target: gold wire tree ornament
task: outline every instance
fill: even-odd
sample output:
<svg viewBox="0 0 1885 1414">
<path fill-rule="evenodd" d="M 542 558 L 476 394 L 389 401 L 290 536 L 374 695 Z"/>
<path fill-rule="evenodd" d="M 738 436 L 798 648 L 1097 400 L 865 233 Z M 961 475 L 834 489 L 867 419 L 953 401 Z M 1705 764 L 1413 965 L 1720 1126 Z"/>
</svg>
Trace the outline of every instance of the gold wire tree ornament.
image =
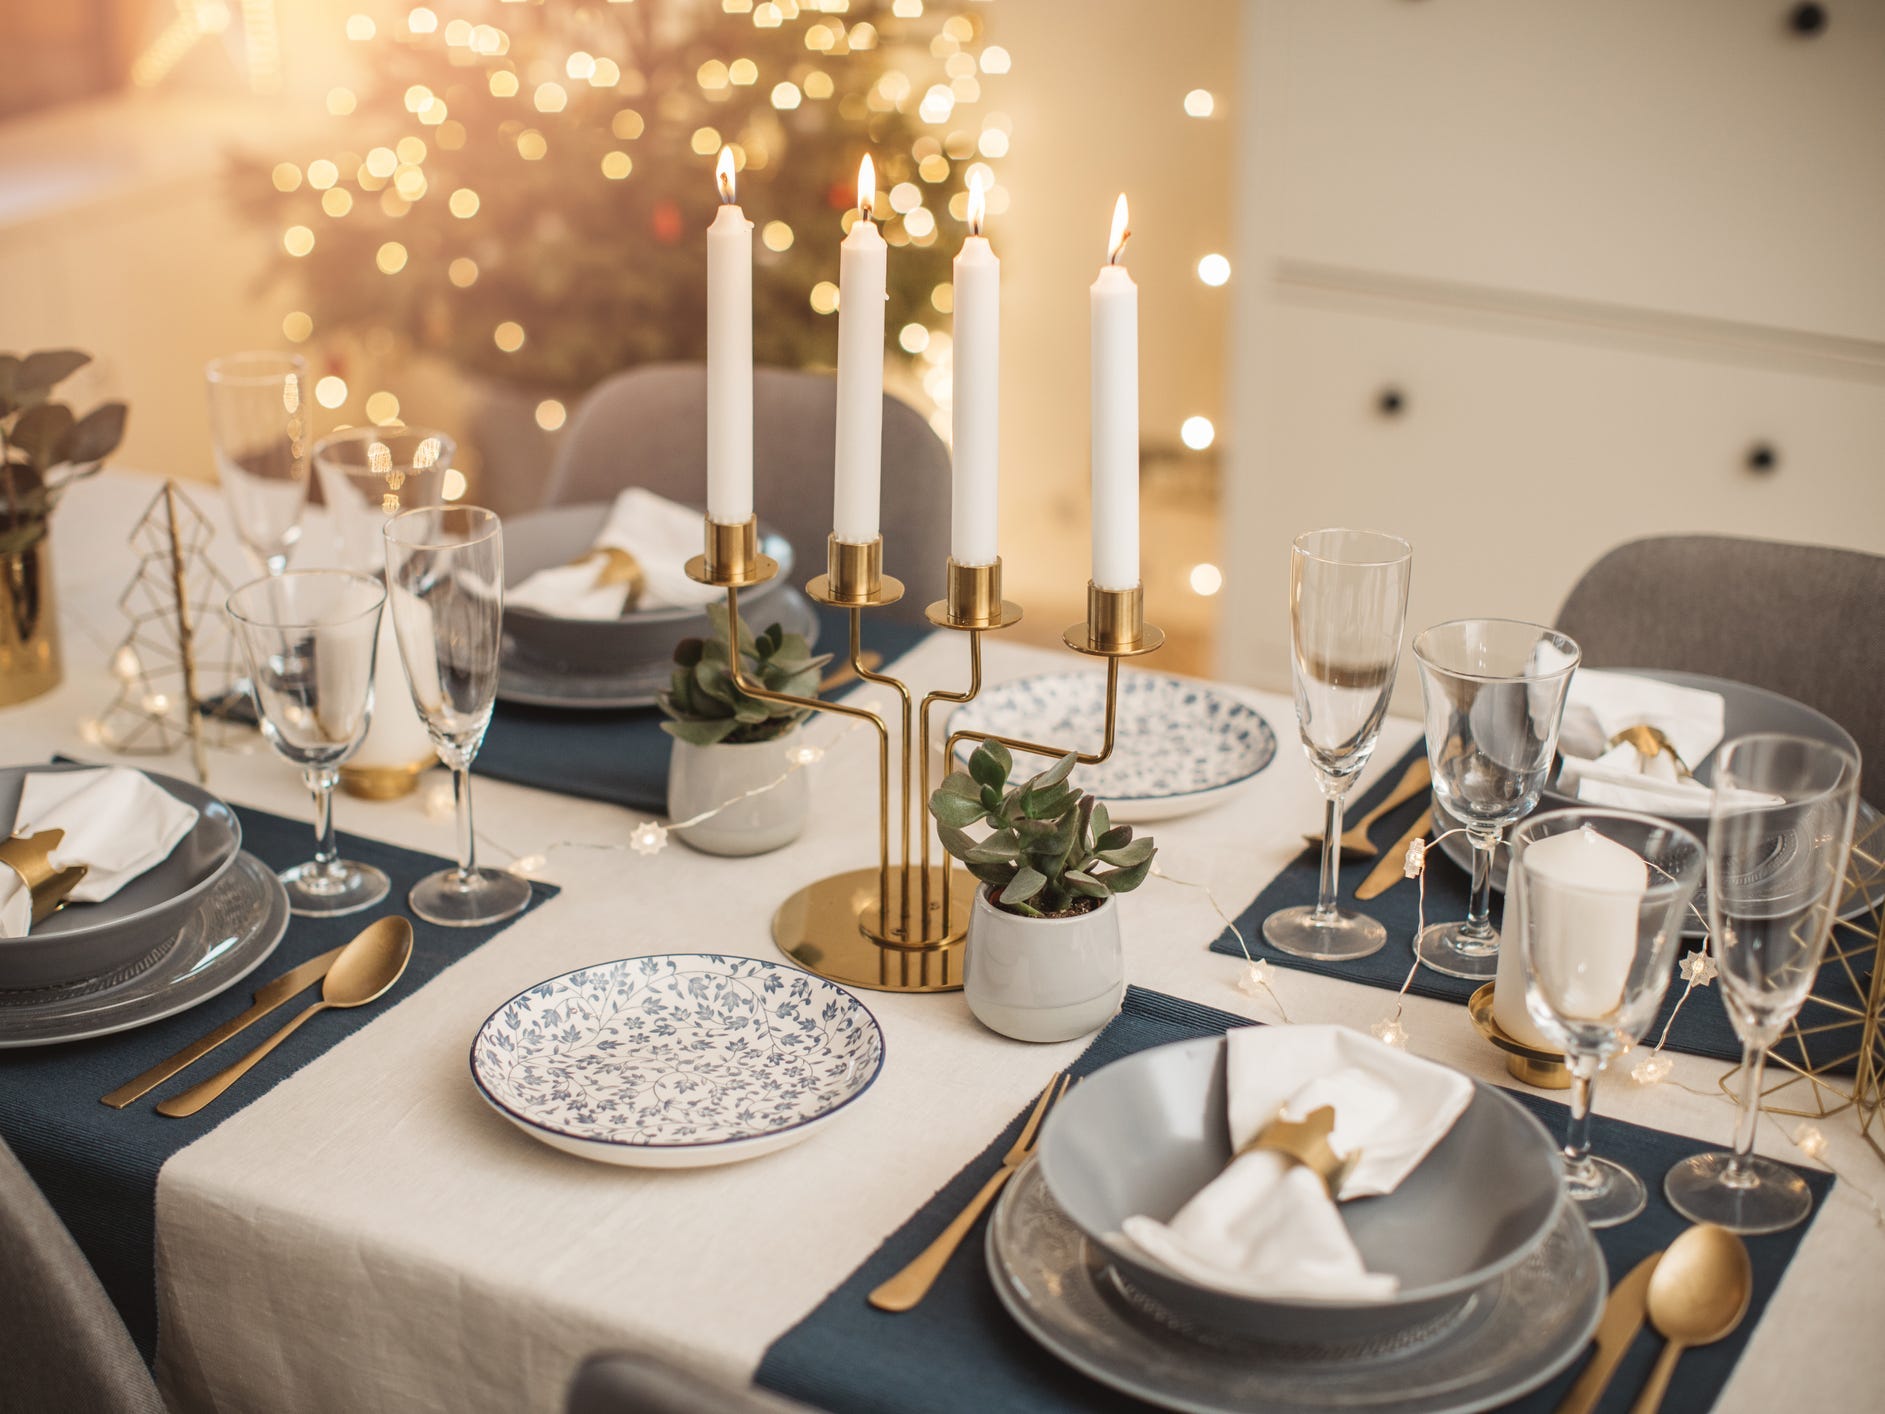
<svg viewBox="0 0 1885 1414">
<path fill-rule="evenodd" d="M 223 609 L 231 587 L 206 553 L 215 530 L 172 480 L 168 480 L 132 530 L 131 544 L 138 556 L 138 570 L 118 602 L 132 626 L 112 656 L 111 669 L 121 686 L 100 720 L 86 723 L 83 735 L 121 754 L 166 755 L 188 741 L 198 781 L 207 780 L 205 704 L 226 702 L 240 674 Z M 220 729 L 227 726 L 227 718 L 212 712 L 212 723 Z"/>
</svg>

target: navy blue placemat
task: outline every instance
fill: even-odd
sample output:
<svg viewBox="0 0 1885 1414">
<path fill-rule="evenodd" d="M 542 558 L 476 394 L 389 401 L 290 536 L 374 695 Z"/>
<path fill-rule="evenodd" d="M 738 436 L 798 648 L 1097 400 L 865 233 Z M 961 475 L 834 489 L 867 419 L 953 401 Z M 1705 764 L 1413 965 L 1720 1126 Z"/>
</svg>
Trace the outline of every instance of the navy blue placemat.
<svg viewBox="0 0 1885 1414">
<path fill-rule="evenodd" d="M 91 1262 L 146 1359 L 153 1359 L 157 1330 L 154 1254 L 156 1185 L 160 1168 L 173 1155 L 508 927 L 513 919 L 485 928 L 441 928 L 413 918 L 415 948 L 403 977 L 382 1002 L 362 1008 L 326 1012 L 291 1036 L 278 1051 L 198 1115 L 176 1120 L 155 1114 L 156 1102 L 205 1078 L 258 1045 L 319 994 L 313 989 L 121 1111 L 104 1106 L 99 1098 L 247 1008 L 257 987 L 310 958 L 346 942 L 373 918 L 403 911 L 410 886 L 451 861 L 344 833 L 339 843 L 345 857 L 377 866 L 393 881 L 388 899 L 371 909 L 335 919 L 293 917 L 278 947 L 253 973 L 226 992 L 174 1017 L 112 1036 L 45 1047 L 0 1050 L 0 1132 L 38 1183 Z M 315 843 L 311 823 L 237 806 L 246 850 L 277 870 L 308 859 Z M 533 881 L 532 909 L 559 891 L 553 886 Z"/>
<path fill-rule="evenodd" d="M 1038 1347 L 1008 1316 L 989 1280 L 982 1254 L 987 1217 L 978 1222 L 920 1307 L 904 1315 L 879 1312 L 867 1304 L 867 1293 L 914 1258 L 986 1182 L 1019 1132 L 1026 1109 L 821 1304 L 769 1348 L 755 1377 L 759 1384 L 839 1414 L 932 1414 L 974 1409 L 982 1414 L 1144 1410 L 1149 1407 L 1086 1378 Z M 1669 1166 L 1709 1145 L 1599 1116 L 1592 1123 L 1596 1151 L 1627 1164 L 1646 1179 L 1653 1195 L 1642 1217 L 1597 1234 L 1613 1281 L 1651 1252 L 1664 1248 L 1687 1225 L 1662 1199 L 1660 1179 Z M 1687 1353 L 1666 1409 L 1705 1410 L 1716 1400 L 1809 1225 L 1749 1241 L 1755 1287 L 1747 1318 L 1728 1340 Z M 1245 1018 L 1134 987 L 1121 1010 L 1070 1069 L 1078 1077 L 1142 1049 L 1250 1024 Z M 1601 1409 L 1627 1410 L 1648 1374 L 1661 1342 L 1646 1328 L 1620 1364 Z M 1548 1385 L 1509 1407 L 1527 1414 L 1549 1414 L 1574 1380 L 1581 1360 Z M 1559 1134 L 1565 1107 L 1524 1093 L 1510 1092 Z M 1832 1187 L 1831 1175 L 1802 1171 L 1814 1194 L 1816 1216 Z"/>
<path fill-rule="evenodd" d="M 660 727 L 663 715 L 654 707 L 586 711 L 499 702 L 475 764 L 477 774 L 651 813 L 665 814 L 668 766 L 672 740 Z M 862 643 L 893 663 L 933 631 L 922 625 L 874 621 L 866 615 Z M 819 610 L 821 648 L 841 653 L 848 642 L 847 611 Z"/>
</svg>

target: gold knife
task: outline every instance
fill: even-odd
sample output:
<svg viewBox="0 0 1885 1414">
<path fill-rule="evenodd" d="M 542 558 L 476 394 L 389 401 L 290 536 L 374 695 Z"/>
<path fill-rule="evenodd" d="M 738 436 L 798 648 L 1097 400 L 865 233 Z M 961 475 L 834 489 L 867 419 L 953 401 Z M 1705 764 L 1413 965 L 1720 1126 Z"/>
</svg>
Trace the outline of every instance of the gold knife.
<svg viewBox="0 0 1885 1414">
<path fill-rule="evenodd" d="M 1558 1407 L 1557 1414 L 1589 1414 L 1601 1398 L 1618 1364 L 1632 1343 L 1645 1319 L 1647 1292 L 1651 1276 L 1662 1255 L 1659 1251 L 1645 1258 L 1614 1287 L 1607 1300 L 1595 1338 L 1596 1348 L 1588 1364 Z"/>
<path fill-rule="evenodd" d="M 248 1009 L 102 1098 L 101 1103 L 114 1108 L 124 1108 L 195 1061 L 252 1025 L 324 977 L 342 949 L 338 947 L 303 963 L 257 990 Z"/>
<path fill-rule="evenodd" d="M 1385 853 L 1355 891 L 1355 899 L 1365 901 L 1377 897 L 1405 876 L 1404 864 L 1407 848 L 1415 839 L 1424 837 L 1433 826 L 1433 812 L 1430 805 L 1392 848 Z"/>
</svg>

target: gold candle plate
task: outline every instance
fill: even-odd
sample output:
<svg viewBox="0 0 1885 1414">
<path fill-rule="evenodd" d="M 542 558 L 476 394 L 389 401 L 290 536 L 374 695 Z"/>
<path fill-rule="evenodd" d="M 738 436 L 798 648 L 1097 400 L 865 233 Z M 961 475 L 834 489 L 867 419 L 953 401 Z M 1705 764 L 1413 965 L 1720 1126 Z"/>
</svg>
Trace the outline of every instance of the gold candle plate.
<svg viewBox="0 0 1885 1414">
<path fill-rule="evenodd" d="M 705 554 L 688 559 L 684 569 L 691 580 L 716 587 L 732 589 L 756 586 L 768 582 L 777 575 L 779 566 L 774 558 L 759 553 L 756 516 L 743 521 L 726 523 L 705 519 Z"/>
<path fill-rule="evenodd" d="M 1502 1030 L 1493 1015 L 1494 983 L 1488 982 L 1474 992 L 1467 1002 L 1469 1016 L 1478 1032 L 1493 1045 L 1505 1053 L 1508 1072 L 1523 1083 L 1541 1089 L 1569 1089 L 1573 1081 L 1563 1054 L 1526 1045 Z"/>
<path fill-rule="evenodd" d="M 1129 589 L 1105 589 L 1088 582 L 1088 619 L 1068 627 L 1063 634 L 1063 642 L 1074 651 L 1089 655 L 1113 658 L 1137 656 L 1156 651 L 1164 642 L 1164 632 L 1143 622 L 1143 586 L 1136 585 Z"/>
</svg>

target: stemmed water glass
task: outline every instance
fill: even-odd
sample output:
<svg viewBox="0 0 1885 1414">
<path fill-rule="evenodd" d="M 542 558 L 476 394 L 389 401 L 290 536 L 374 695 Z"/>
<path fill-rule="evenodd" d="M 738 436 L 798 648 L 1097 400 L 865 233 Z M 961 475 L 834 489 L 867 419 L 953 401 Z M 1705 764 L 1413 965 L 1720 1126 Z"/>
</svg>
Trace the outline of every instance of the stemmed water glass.
<svg viewBox="0 0 1885 1414">
<path fill-rule="evenodd" d="M 354 427 L 331 433 L 315 442 L 312 452 L 314 474 L 335 533 L 341 562 L 351 569 L 377 576 L 384 574 L 386 563 L 383 529 L 386 519 L 405 510 L 443 505 L 444 484 L 456 450 L 455 440 L 447 433 L 424 427 Z"/>
<path fill-rule="evenodd" d="M 1581 656 L 1575 641 L 1549 628 L 1516 620 L 1478 619 L 1447 622 L 1422 632 L 1413 644 L 1424 698 L 1426 739 L 1435 794 L 1441 806 L 1466 828 L 1472 845 L 1472 891 L 1466 920 L 1427 926 L 1415 940 L 1419 960 L 1443 974 L 1486 981 L 1496 974 L 1499 936 L 1490 919 L 1492 864 L 1503 830 L 1534 809 L 1553 761 L 1568 684 Z"/>
<path fill-rule="evenodd" d="M 1294 955 L 1326 961 L 1352 960 L 1374 953 L 1386 942 L 1382 923 L 1336 904 L 1343 803 L 1349 788 L 1372 756 L 1392 690 L 1401 650 L 1412 553 L 1407 541 L 1369 530 L 1327 529 L 1299 535 L 1292 548 L 1290 602 L 1292 674 L 1301 741 L 1326 801 L 1317 903 L 1278 910 L 1264 919 L 1263 936 L 1272 946 Z"/>
<path fill-rule="evenodd" d="M 1681 1215 L 1747 1235 L 1779 1231 L 1797 1225 L 1811 1212 L 1811 1190 L 1793 1170 L 1752 1153 L 1766 1053 L 1799 1010 L 1819 970 L 1842 897 L 1858 799 L 1860 763 L 1855 753 L 1825 742 L 1776 733 L 1735 738 L 1716 755 L 1707 847 L 1707 913 L 1726 1009 L 1744 1047 L 1743 1092 L 1731 1153 L 1710 1152 L 1680 1162 L 1667 1174 L 1664 1192 Z"/>
<path fill-rule="evenodd" d="M 309 478 L 309 390 L 305 360 L 294 354 L 251 352 L 214 359 L 206 367 L 211 436 L 221 485 L 237 534 L 259 573 L 281 575 L 300 534 Z"/>
<path fill-rule="evenodd" d="M 339 859 L 332 817 L 332 793 L 341 768 L 364 740 L 371 717 L 376 650 L 385 591 L 376 580 L 340 570 L 288 572 L 254 581 L 232 592 L 226 607 L 249 667 L 249 686 L 265 738 L 282 757 L 301 768 L 316 805 L 316 851 L 313 859 L 281 874 L 294 913 L 322 916 L 350 913 L 379 902 L 390 890 L 387 875 L 370 865 Z"/>
<path fill-rule="evenodd" d="M 1566 1055 L 1574 1089 L 1562 1155 L 1566 1189 L 1592 1228 L 1617 1225 L 1638 1215 L 1647 1203 L 1644 1183 L 1628 1168 L 1590 1153 L 1589 1123 L 1595 1075 L 1610 1057 L 1641 1038 L 1654 1019 L 1669 982 L 1687 910 L 1704 871 L 1704 848 L 1694 835 L 1664 820 L 1618 809 L 1574 808 L 1534 816 L 1513 830 L 1505 931 L 1522 960 L 1527 1010 L 1538 1026 Z"/>
<path fill-rule="evenodd" d="M 444 926 L 475 926 L 511 917 L 528 906 L 530 883 L 515 874 L 477 866 L 470 791 L 470 767 L 489 724 L 497 687 L 503 595 L 502 529 L 497 514 L 467 504 L 405 510 L 383 526 L 387 576 L 397 638 L 413 702 L 441 759 L 452 771 L 458 830 L 458 866 L 420 879 L 408 898 L 415 915 Z"/>
</svg>

